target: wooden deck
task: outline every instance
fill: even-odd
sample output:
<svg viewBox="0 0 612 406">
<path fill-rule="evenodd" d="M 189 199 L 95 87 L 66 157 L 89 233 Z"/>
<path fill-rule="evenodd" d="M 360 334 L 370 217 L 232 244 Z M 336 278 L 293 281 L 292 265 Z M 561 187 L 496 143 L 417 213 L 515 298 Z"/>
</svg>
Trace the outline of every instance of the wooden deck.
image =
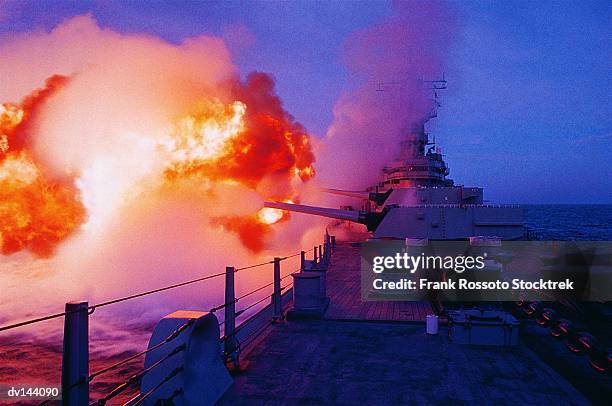
<svg viewBox="0 0 612 406">
<path fill-rule="evenodd" d="M 438 336 L 429 336 L 423 333 L 423 326 L 407 323 L 395 323 L 317 320 L 297 320 L 276 325 L 268 330 L 245 356 L 245 370 L 234 376 L 234 384 L 220 401 L 219 405 L 390 405 L 589 405 L 588 401 L 572 386 L 524 346 L 507 348 L 464 346 L 450 342 L 444 326 Z"/>
<path fill-rule="evenodd" d="M 410 322 L 422 321 L 432 310 L 428 303 L 412 302 L 363 302 L 360 293 L 360 248 L 340 243 L 334 251 L 327 277 L 327 292 L 331 302 L 322 320 L 289 320 L 269 326 L 242 354 L 244 369 L 234 376 L 234 384 L 218 403 L 222 405 L 252 405 L 335 404 L 344 405 L 365 404 L 369 405 L 432 404 L 533 404 L 586 405 L 590 403 L 578 391 L 527 348 L 521 345 L 509 348 L 469 346 L 456 344 L 449 339 L 447 327 L 441 326 L 439 335 L 431 336 L 424 334 L 424 326 Z"/>
<path fill-rule="evenodd" d="M 426 315 L 434 313 L 429 302 L 389 301 L 362 301 L 361 297 L 360 262 L 360 248 L 349 243 L 339 243 L 334 251 L 327 274 L 327 294 L 331 300 L 324 319 L 339 320 L 404 321 L 425 321 Z"/>
</svg>

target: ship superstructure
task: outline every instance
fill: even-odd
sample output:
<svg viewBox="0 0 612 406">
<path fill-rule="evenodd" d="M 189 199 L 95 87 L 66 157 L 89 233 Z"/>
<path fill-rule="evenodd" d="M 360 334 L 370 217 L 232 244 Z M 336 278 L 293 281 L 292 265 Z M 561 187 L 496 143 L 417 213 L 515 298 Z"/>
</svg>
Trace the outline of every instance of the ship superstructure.
<svg viewBox="0 0 612 406">
<path fill-rule="evenodd" d="M 448 177 L 449 169 L 435 143 L 430 141 L 424 125 L 437 115 L 437 96 L 433 101 L 433 108 L 424 118 L 411 125 L 399 147 L 397 158 L 382 169 L 382 178 L 379 183 L 368 188 L 364 191 L 325 190 L 330 193 L 362 199 L 361 210 L 340 210 L 284 203 L 266 202 L 268 207 L 347 220 L 365 224 L 374 238 L 411 238 L 441 240 L 457 240 L 475 237 L 495 237 L 506 240 L 519 239 L 524 236 L 522 208 L 515 205 L 496 205 L 484 202 L 482 188 L 457 185 Z M 445 88 L 446 80 L 430 82 L 436 91 Z"/>
</svg>

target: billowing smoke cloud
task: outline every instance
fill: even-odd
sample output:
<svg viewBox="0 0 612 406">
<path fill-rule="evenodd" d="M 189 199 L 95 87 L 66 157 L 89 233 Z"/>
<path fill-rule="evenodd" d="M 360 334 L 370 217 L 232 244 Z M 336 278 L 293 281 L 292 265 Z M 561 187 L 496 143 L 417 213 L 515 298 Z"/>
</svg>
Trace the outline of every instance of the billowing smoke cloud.
<svg viewBox="0 0 612 406">
<path fill-rule="evenodd" d="M 26 252 L 0 257 L 0 283 L 3 287 L 0 320 L 5 322 L 54 310 L 67 300 L 86 298 L 93 302 L 221 270 L 227 265 L 248 264 L 275 254 L 289 253 L 319 237 L 321 222 L 306 216 L 260 212 L 263 199 L 315 201 L 321 193 L 308 193 L 308 179 L 313 175 L 311 141 L 303 128 L 282 107 L 269 76 L 257 72 L 241 82 L 223 40 L 205 36 L 187 39 L 177 46 L 151 36 L 118 33 L 99 27 L 90 15 L 68 20 L 50 32 L 22 34 L 0 44 L 0 102 L 18 102 L 55 74 L 69 78 L 66 85 L 51 94 L 28 127 L 30 154 L 49 179 L 69 179 L 80 192 L 79 200 L 87 212 L 81 226 L 63 239 L 51 259 L 35 260 Z M 325 186 L 360 189 L 377 181 L 380 168 L 395 156 L 403 131 L 431 108 L 428 92 L 424 92 L 421 80 L 437 76 L 443 71 L 442 58 L 448 46 L 452 22 L 441 5 L 429 2 L 403 2 L 396 4 L 394 15 L 379 25 L 353 34 L 344 45 L 343 58 L 354 79 L 354 87 L 342 95 L 334 107 L 335 120 L 323 141 L 317 143 L 317 176 Z M 180 297 L 147 299 L 135 303 L 122 313 L 135 319 L 152 319 L 178 307 L 205 308 L 221 300 L 222 287 L 211 284 L 181 291 Z M 269 281 L 270 273 L 252 273 L 250 278 L 239 279 L 238 291 Z"/>
<path fill-rule="evenodd" d="M 343 94 L 334 107 L 334 121 L 327 133 L 326 138 L 317 151 L 317 162 L 318 180 L 330 187 L 361 189 L 373 185 L 380 178 L 380 169 L 397 155 L 402 137 L 413 122 L 418 121 L 431 110 L 431 92 L 426 91 L 423 82 L 443 74 L 444 56 L 450 44 L 453 22 L 448 13 L 448 4 L 422 1 L 396 2 L 394 15 L 378 25 L 354 33 L 345 44 L 343 58 L 355 81 L 355 87 Z"/>
<path fill-rule="evenodd" d="M 395 155 L 404 129 L 430 109 L 429 95 L 423 91 L 421 79 L 440 75 L 452 23 L 440 5 L 424 2 L 400 2 L 389 20 L 351 36 L 344 46 L 344 60 L 354 79 L 354 87 L 341 96 L 334 108 L 335 120 L 324 140 L 317 142 L 283 109 L 270 76 L 258 72 L 241 81 L 223 40 L 206 36 L 191 38 L 176 46 L 152 36 L 119 33 L 99 27 L 91 16 L 74 17 L 50 31 L 15 36 L 0 43 L 0 104 L 8 101 L 0 125 L 0 173 L 0 182 L 18 179 L 19 194 L 0 189 L 0 211 L 30 200 L 32 190 L 65 208 L 74 203 L 73 224 L 62 218 L 46 227 L 47 216 L 30 217 L 12 211 L 1 238 L 5 255 L 0 255 L 0 324 L 61 310 L 64 302 L 84 298 L 94 303 L 221 271 L 228 265 L 242 266 L 295 251 L 319 239 L 324 220 L 261 210 L 263 199 L 288 200 L 321 203 L 321 194 L 308 179 L 313 176 L 311 142 L 316 142 L 318 175 L 325 186 L 357 189 L 371 185 L 379 176 L 378 170 Z M 132 346 L 143 349 L 151 326 L 161 316 L 180 308 L 203 310 L 223 302 L 223 280 L 213 281 L 97 310 L 91 318 L 92 350 L 115 354 Z M 237 275 L 237 295 L 271 281 L 271 270 L 268 266 Z M 61 319 L 22 329 L 56 344 L 61 342 Z M 39 224 L 43 233 L 31 235 L 25 226 Z M 57 215 L 51 204 L 44 213 L 31 207 L 30 213 Z M 288 260 L 283 263 L 283 275 L 296 269 Z M 12 172 L 25 169 L 29 177 L 17 178 Z M 400 83 L 383 85 L 384 92 L 376 92 L 379 82 Z M 23 120 L 19 131 L 3 131 L 20 125 L 12 120 Z M 21 118 L 14 114 L 16 108 L 28 113 Z M 232 37 L 239 42 L 244 32 Z M 61 231 L 50 238 L 49 230 Z M 22 348 L 27 337 L 18 338 Z M 26 166 L 5 164 L 20 161 Z"/>
<path fill-rule="evenodd" d="M 0 45 L 0 101 L 30 112 L 27 137 L 7 137 L 7 155 L 26 145 L 31 162 L 50 180 L 65 179 L 78 193 L 72 200 L 85 211 L 77 226 L 52 242 L 61 244 L 40 251 L 24 236 L 22 244 L 0 256 L 0 283 L 3 287 L 0 320 L 5 322 L 56 310 L 67 300 L 85 298 L 94 302 L 224 270 L 226 265 L 245 265 L 298 250 L 322 231 L 308 219 L 290 218 L 288 214 L 261 210 L 263 199 L 299 200 L 304 183 L 314 175 L 309 135 L 283 107 L 275 92 L 272 77 L 256 72 L 242 81 L 221 38 L 199 36 L 174 45 L 151 36 L 123 34 L 100 28 L 90 15 L 68 20 L 50 32 L 20 35 Z M 183 290 L 169 302 L 166 295 L 140 301 L 120 313 L 137 319 L 158 317 L 166 311 L 185 306 L 202 310 L 222 300 L 222 286 L 213 283 Z M 55 74 L 66 78 L 65 83 L 48 94 L 43 105 L 34 112 L 28 110 L 23 98 Z M 238 279 L 238 292 L 270 280 L 271 272 L 255 272 Z M 38 221 L 18 213 L 15 224 L 2 230 L 4 240 L 18 227 Z M 0 206 L 15 207 L 14 194 L 3 196 Z M 41 260 L 30 256 L 32 252 L 50 259 Z"/>
</svg>

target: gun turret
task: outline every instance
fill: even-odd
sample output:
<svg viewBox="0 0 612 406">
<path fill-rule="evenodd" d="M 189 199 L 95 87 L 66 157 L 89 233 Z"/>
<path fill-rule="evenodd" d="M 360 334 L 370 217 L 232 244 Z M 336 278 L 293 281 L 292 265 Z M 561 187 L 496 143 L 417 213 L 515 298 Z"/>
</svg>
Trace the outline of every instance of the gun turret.
<svg viewBox="0 0 612 406">
<path fill-rule="evenodd" d="M 332 194 L 341 195 L 355 198 L 366 199 L 375 202 L 377 205 L 382 206 L 393 190 L 389 189 L 383 193 L 376 192 L 358 191 L 348 191 L 336 189 L 324 189 L 325 192 Z"/>
<path fill-rule="evenodd" d="M 366 191 L 350 191 L 335 189 L 328 188 L 323 190 L 328 193 L 345 196 L 364 199 L 369 199 L 369 193 Z"/>
</svg>

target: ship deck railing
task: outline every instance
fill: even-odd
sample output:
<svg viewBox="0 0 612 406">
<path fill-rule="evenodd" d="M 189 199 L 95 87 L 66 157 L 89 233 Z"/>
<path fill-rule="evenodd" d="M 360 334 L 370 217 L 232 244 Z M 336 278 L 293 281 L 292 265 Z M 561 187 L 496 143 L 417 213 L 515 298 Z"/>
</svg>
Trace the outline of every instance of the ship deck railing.
<svg viewBox="0 0 612 406">
<path fill-rule="evenodd" d="M 116 404 L 117 397 L 127 391 L 137 389 L 145 375 L 164 364 L 163 362 L 186 350 L 185 344 L 176 346 L 168 354 L 147 367 L 132 374 L 123 382 L 115 387 L 109 392 L 90 403 L 90 385 L 95 379 L 130 363 L 163 346 L 169 346 L 194 323 L 192 319 L 179 326 L 159 343 L 108 366 L 93 372 L 89 371 L 89 319 L 97 309 L 115 304 L 133 300 L 158 293 L 218 278 L 225 277 L 225 302 L 206 310 L 211 313 L 215 314 L 223 310 L 223 318 L 219 322 L 219 328 L 223 327 L 223 335 L 220 340 L 226 362 L 238 363 L 239 353 L 252 342 L 275 321 L 283 318 L 283 313 L 292 296 L 292 281 L 286 281 L 289 277 L 305 268 L 306 263 L 324 266 L 328 263 L 335 238 L 326 233 L 323 243 L 308 250 L 303 250 L 290 255 L 275 258 L 256 264 L 240 267 L 227 266 L 225 271 L 207 275 L 194 279 L 90 305 L 88 301 L 73 301 L 65 304 L 65 311 L 51 314 L 7 325 L 0 326 L 0 333 L 9 331 L 55 319 L 64 318 L 64 335 L 63 340 L 61 392 L 58 396 L 44 400 L 38 405 L 45 405 L 61 400 L 64 405 L 97 405 Z M 235 293 L 235 276 L 242 272 L 266 266 L 273 266 L 273 280 L 246 293 L 239 296 Z M 142 404 L 154 395 L 159 388 L 183 371 L 182 366 L 172 370 L 152 389 L 146 393 L 139 393 L 123 405 L 136 406 Z M 300 261 L 300 267 L 282 275 L 281 262 L 297 257 Z M 264 293 L 263 297 L 239 309 L 235 308 L 237 304 L 257 293 Z M 166 400 L 170 402 L 183 391 L 179 388 Z M 240 316 L 247 316 L 239 325 L 235 325 Z M 313 252 L 313 259 L 306 261 L 306 254 Z"/>
</svg>

